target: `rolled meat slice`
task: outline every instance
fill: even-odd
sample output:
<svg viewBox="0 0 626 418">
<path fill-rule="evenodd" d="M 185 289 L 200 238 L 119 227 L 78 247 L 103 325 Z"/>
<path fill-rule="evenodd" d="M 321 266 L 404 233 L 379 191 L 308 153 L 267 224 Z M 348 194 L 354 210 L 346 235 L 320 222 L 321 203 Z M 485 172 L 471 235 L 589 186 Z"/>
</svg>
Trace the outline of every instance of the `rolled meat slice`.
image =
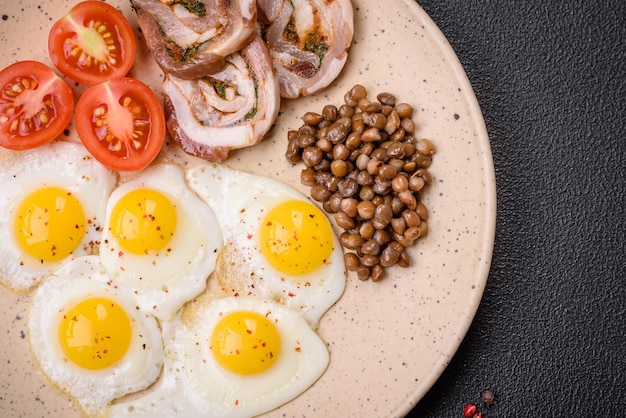
<svg viewBox="0 0 626 418">
<path fill-rule="evenodd" d="M 278 114 L 281 97 L 277 79 L 273 69 L 267 48 L 260 36 L 256 36 L 248 45 L 241 50 L 226 57 L 226 63 L 222 71 L 193 80 L 181 79 L 166 73 L 163 85 L 165 114 L 169 133 L 180 145 L 185 152 L 215 162 L 223 161 L 227 158 L 230 150 L 251 146 L 261 141 L 271 128 Z"/>
<path fill-rule="evenodd" d="M 276 69 L 281 91 L 281 96 L 285 98 L 294 98 L 310 95 L 322 90 L 335 80 L 345 65 L 354 33 L 354 18 L 351 0 L 257 0 L 258 19 L 262 26 L 262 35 L 269 48 L 273 63 Z"/>
<path fill-rule="evenodd" d="M 145 38 L 148 47 L 156 61 L 164 71 L 180 78 L 193 79 L 222 69 L 225 57 L 245 46 L 256 33 L 256 5 L 254 0 L 130 0 Z"/>
</svg>

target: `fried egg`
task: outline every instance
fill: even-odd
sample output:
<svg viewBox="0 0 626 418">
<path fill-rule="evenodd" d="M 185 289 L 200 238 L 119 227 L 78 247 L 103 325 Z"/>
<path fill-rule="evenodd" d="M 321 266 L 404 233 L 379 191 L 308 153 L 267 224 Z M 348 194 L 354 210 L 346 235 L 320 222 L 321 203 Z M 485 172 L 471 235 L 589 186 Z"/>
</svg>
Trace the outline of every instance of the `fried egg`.
<svg viewBox="0 0 626 418">
<path fill-rule="evenodd" d="M 288 185 L 267 177 L 255 175 L 212 163 L 202 163 L 187 169 L 187 181 L 191 189 L 209 204 L 218 218 L 224 240 L 224 246 L 218 257 L 215 274 L 221 288 L 229 294 L 243 296 L 256 296 L 277 301 L 300 312 L 314 328 L 323 314 L 339 299 L 345 287 L 346 273 L 343 255 L 338 239 L 326 215 L 302 194 Z"/>
<path fill-rule="evenodd" d="M 82 255 L 97 253 L 107 198 L 117 182 L 117 176 L 92 158 L 81 144 L 60 141 L 47 144 L 29 151 L 3 151 L 0 155 L 0 251 L 0 283 L 16 290 L 28 290 L 39 283 L 64 261 Z"/>
<path fill-rule="evenodd" d="M 329 353 L 324 343 L 299 313 L 275 302 L 254 297 L 214 297 L 208 292 L 183 308 L 183 312 L 172 321 L 164 324 L 164 340 L 166 355 L 163 377 L 148 394 L 135 400 L 113 404 L 110 417 L 140 416 L 153 417 L 251 417 L 272 410 L 293 399 L 308 388 L 322 375 L 329 363 Z"/>
<path fill-rule="evenodd" d="M 103 265 L 110 274 L 132 289 L 136 294 L 141 308 L 161 319 L 170 319 L 183 304 L 204 290 L 209 276 L 214 268 L 218 252 L 222 245 L 221 231 L 210 208 L 185 186 L 183 169 L 174 164 L 158 164 L 145 170 L 135 178 L 120 185 L 113 191 L 107 204 L 105 225 L 100 251 Z"/>
<path fill-rule="evenodd" d="M 35 292 L 29 318 L 28 327 L 32 350 L 43 371 L 56 386 L 73 398 L 86 414 L 91 416 L 103 414 L 112 400 L 124 395 L 147 387 L 158 378 L 163 364 L 163 349 L 161 336 L 157 321 L 137 308 L 137 303 L 130 290 L 112 281 L 103 269 L 97 256 L 83 256 L 66 263 L 38 288 Z"/>
</svg>

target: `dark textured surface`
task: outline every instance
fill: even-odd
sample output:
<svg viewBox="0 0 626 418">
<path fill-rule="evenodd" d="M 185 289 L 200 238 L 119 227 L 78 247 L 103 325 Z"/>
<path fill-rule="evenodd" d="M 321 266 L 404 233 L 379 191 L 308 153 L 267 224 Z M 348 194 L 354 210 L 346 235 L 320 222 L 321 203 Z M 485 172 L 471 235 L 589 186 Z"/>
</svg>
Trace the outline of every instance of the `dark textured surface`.
<svg viewBox="0 0 626 418">
<path fill-rule="evenodd" d="M 422 0 L 418 2 L 444 33 L 464 66 L 482 109 L 491 141 L 497 181 L 498 209 L 493 263 L 484 296 L 474 321 L 457 354 L 439 380 L 413 411 L 419 417 L 462 417 L 464 404 L 475 401 L 485 417 L 626 417 L 626 274 L 625 251 L 626 125 L 626 3 L 622 0 L 590 1 L 510 1 Z M 488 408 L 479 400 L 482 389 L 491 389 L 496 395 L 497 404 Z"/>
</svg>

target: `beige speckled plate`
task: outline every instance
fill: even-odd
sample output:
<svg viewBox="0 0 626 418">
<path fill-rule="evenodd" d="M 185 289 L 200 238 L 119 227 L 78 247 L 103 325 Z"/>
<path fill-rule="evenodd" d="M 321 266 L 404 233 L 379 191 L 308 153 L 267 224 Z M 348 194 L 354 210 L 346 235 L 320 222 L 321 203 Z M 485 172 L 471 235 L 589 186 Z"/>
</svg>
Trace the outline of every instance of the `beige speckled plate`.
<svg viewBox="0 0 626 418">
<path fill-rule="evenodd" d="M 295 400 L 267 415 L 273 417 L 310 416 L 322 417 L 401 416 L 407 413 L 432 385 L 449 362 L 469 327 L 482 295 L 491 259 L 495 225 L 495 182 L 489 142 L 481 113 L 470 85 L 453 51 L 436 26 L 413 0 L 354 0 L 356 36 L 345 70 L 332 87 L 318 96 L 285 102 L 275 130 L 264 143 L 251 149 L 233 153 L 228 165 L 278 178 L 306 192 L 299 182 L 300 166 L 292 167 L 284 159 L 287 129 L 299 128 L 301 115 L 307 110 L 319 111 L 327 103 L 341 103 L 344 92 L 356 82 L 365 85 L 372 95 L 388 90 L 418 108 L 414 119 L 419 127 L 418 134 L 431 139 L 438 146 L 431 172 L 435 181 L 426 194 L 425 201 L 430 210 L 429 235 L 410 250 L 415 264 L 409 269 L 393 268 L 382 283 L 362 282 L 350 276 L 343 298 L 322 318 L 318 333 L 327 343 L 331 356 L 330 367 L 315 385 Z M 17 294 L 0 287 L 0 416 L 9 417 L 79 416 L 70 398 L 58 393 L 44 377 L 33 362 L 26 333 L 30 294 Z M 39 60 L 51 65 L 47 52 L 47 34 L 50 26 L 66 12 L 74 2 L 61 0 L 0 0 L 0 68 L 23 58 Z M 160 73 L 140 41 L 136 65 L 131 74 L 158 89 Z M 110 1 L 119 4 L 133 26 L 138 27 L 127 0 Z"/>
</svg>

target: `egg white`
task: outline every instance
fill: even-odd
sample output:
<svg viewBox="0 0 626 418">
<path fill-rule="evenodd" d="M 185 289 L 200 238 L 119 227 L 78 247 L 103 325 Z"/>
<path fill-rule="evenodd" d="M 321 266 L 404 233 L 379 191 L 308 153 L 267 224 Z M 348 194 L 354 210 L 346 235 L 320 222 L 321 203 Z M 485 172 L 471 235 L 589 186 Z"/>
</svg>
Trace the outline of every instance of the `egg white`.
<svg viewBox="0 0 626 418">
<path fill-rule="evenodd" d="M 16 290 L 27 290 L 37 285 L 64 261 L 84 255 L 97 253 L 101 234 L 101 228 L 104 217 L 106 201 L 117 181 L 116 174 L 104 167 L 91 156 L 81 144 L 57 141 L 26 151 L 13 151 L 3 150 L 0 154 L 0 228 L 0 283 Z M 22 251 L 17 242 L 13 232 L 13 225 L 15 212 L 25 197 L 41 188 L 50 186 L 59 187 L 70 191 L 82 205 L 87 221 L 84 237 L 74 252 L 65 259 L 60 261 L 40 262 Z"/>
<path fill-rule="evenodd" d="M 323 374 L 329 363 L 329 353 L 324 343 L 297 312 L 275 302 L 255 297 L 214 297 L 208 292 L 185 307 L 174 320 L 163 324 L 163 332 L 166 355 L 163 376 L 147 394 L 131 401 L 116 403 L 111 408 L 110 417 L 144 416 L 149 417 L 227 417 L 232 418 L 257 416 L 290 401 L 306 390 Z M 225 370 L 213 357 L 210 347 L 211 335 L 216 324 L 223 315 L 240 310 L 256 312 L 267 317 L 276 324 L 281 336 L 281 353 L 271 369 L 257 375 L 242 376 Z"/>
<path fill-rule="evenodd" d="M 210 163 L 200 163 L 188 169 L 186 178 L 190 188 L 209 204 L 218 218 L 224 240 L 224 246 L 219 256 L 215 274 L 224 291 L 234 295 L 247 296 L 256 296 L 277 301 L 300 312 L 312 327 L 316 327 L 321 317 L 340 297 L 345 287 L 346 272 L 342 249 L 334 231 L 332 252 L 326 263 L 312 272 L 294 277 L 278 271 L 268 263 L 261 252 L 258 237 L 258 228 L 265 214 L 279 203 L 289 200 L 304 200 L 312 204 L 302 193 L 277 180 L 232 169 L 222 165 Z"/>
<path fill-rule="evenodd" d="M 137 309 L 137 303 L 129 289 L 112 281 L 103 269 L 97 256 L 83 256 L 66 263 L 38 288 L 34 295 L 28 325 L 31 348 L 43 371 L 53 384 L 72 397 L 86 414 L 93 416 L 103 414 L 112 400 L 121 396 L 146 388 L 158 378 L 163 364 L 163 349 L 161 335 L 156 319 Z M 110 299 L 123 307 L 131 322 L 132 336 L 130 346 L 122 359 L 108 368 L 97 370 L 87 370 L 66 359 L 57 335 L 59 326 L 63 313 L 82 300 L 93 297 L 102 297 Z"/>
<path fill-rule="evenodd" d="M 100 248 L 102 262 L 109 274 L 118 279 L 133 290 L 136 294 L 141 308 L 161 319 L 170 319 L 185 302 L 202 292 L 206 286 L 207 280 L 214 268 L 218 252 L 222 245 L 222 235 L 215 216 L 209 207 L 187 188 L 184 179 L 184 170 L 175 164 L 157 164 L 143 171 L 139 176 L 120 185 L 114 190 L 109 199 L 106 210 L 106 221 Z M 138 255 L 123 251 L 109 227 L 109 220 L 113 209 L 118 200 L 129 192 L 138 188 L 148 188 L 157 190 L 166 195 L 176 207 L 177 227 L 166 249 L 152 252 L 146 255 Z"/>
</svg>

